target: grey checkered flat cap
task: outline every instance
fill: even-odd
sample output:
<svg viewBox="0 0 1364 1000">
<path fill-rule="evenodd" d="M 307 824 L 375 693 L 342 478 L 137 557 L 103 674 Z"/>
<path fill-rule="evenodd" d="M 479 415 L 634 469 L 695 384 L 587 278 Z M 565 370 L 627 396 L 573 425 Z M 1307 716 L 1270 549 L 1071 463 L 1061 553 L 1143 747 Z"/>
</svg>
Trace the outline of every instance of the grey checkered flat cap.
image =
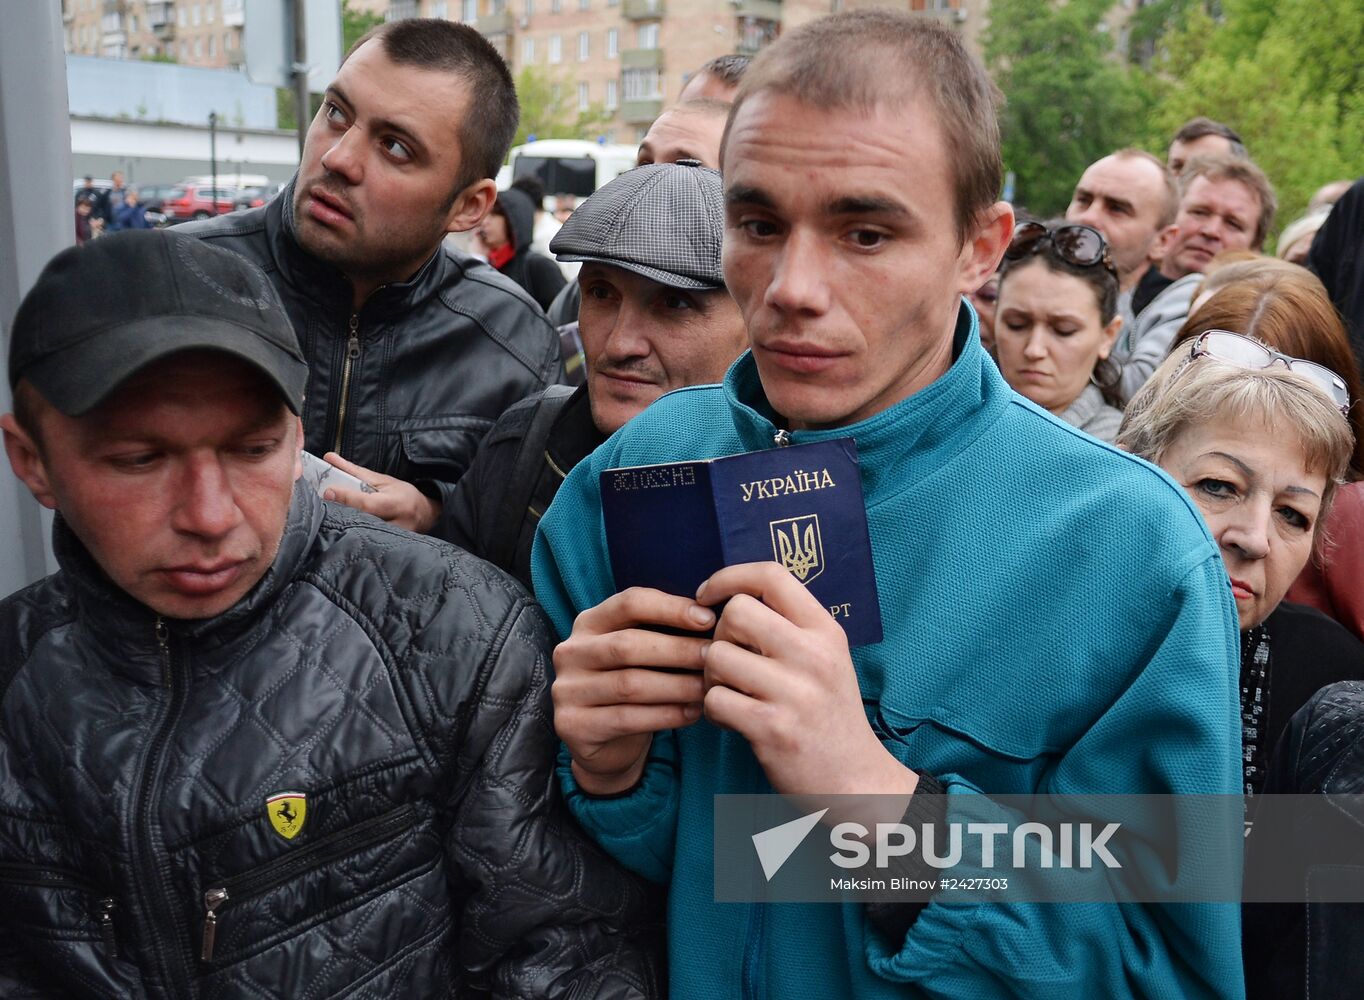
<svg viewBox="0 0 1364 1000">
<path fill-rule="evenodd" d="M 628 170 L 597 190 L 576 209 L 550 243 L 550 249 L 560 261 L 597 262 L 624 268 L 672 288 L 712 290 L 724 288 L 721 258 L 724 215 L 721 173 L 688 160 L 675 164 L 652 164 Z"/>
</svg>

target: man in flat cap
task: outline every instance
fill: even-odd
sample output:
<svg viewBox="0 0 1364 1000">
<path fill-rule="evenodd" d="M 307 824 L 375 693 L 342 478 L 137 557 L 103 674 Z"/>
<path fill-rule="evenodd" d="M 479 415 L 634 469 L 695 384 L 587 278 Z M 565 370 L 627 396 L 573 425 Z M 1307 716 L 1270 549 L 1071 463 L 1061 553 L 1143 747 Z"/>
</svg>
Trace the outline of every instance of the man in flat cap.
<svg viewBox="0 0 1364 1000">
<path fill-rule="evenodd" d="M 742 315 L 725 287 L 721 259 L 724 210 L 720 173 L 692 161 L 642 166 L 613 179 L 575 211 L 550 244 L 559 260 L 583 262 L 577 279 L 583 298 L 578 326 L 585 356 L 586 382 L 575 390 L 554 386 L 512 407 L 492 430 L 433 532 L 490 560 L 530 586 L 530 555 L 536 527 L 568 471 L 623 425 L 666 392 L 685 386 L 718 382 L 747 343 Z"/>
<path fill-rule="evenodd" d="M 548 720 L 549 631 L 540 612 L 505 575 L 460 551 L 322 500 L 298 480 L 306 364 L 278 295 L 256 267 L 236 254 L 166 230 L 122 233 L 54 257 L 22 304 L 13 324 L 9 374 L 16 405 L 0 422 L 12 468 L 41 504 L 56 511 L 53 540 L 60 571 L 0 603 L 0 996 L 439 997 L 478 988 L 502 996 L 650 996 L 652 964 L 621 930 L 639 921 L 641 892 L 567 824 L 550 775 L 555 744 Z"/>
</svg>

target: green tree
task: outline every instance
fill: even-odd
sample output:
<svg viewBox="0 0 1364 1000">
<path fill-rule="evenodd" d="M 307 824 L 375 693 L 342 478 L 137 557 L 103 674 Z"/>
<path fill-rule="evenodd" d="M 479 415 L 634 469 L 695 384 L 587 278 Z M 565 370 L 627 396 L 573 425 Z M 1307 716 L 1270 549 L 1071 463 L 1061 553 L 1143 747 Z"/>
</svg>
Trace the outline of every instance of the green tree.
<svg viewBox="0 0 1364 1000">
<path fill-rule="evenodd" d="M 519 127 L 513 145 L 521 145 L 532 135 L 539 139 L 595 139 L 601 128 L 612 117 L 601 105 L 593 104 L 584 113 L 577 110 L 576 94 L 570 94 L 570 87 L 561 76 L 541 67 L 525 66 L 515 75 L 515 86 L 521 111 Z"/>
<path fill-rule="evenodd" d="M 1300 215 L 1315 188 L 1328 181 L 1359 175 L 1364 144 L 1364 68 L 1357 55 L 1364 46 L 1364 6 L 1356 0 L 1220 0 L 1220 16 L 1214 19 L 1202 6 L 1194 5 L 1162 43 L 1163 52 L 1154 65 L 1159 77 L 1160 101 L 1148 120 L 1148 139 L 1161 146 L 1182 122 L 1200 113 L 1228 123 L 1241 134 L 1250 154 L 1273 181 L 1280 203 L 1280 225 Z"/>
<path fill-rule="evenodd" d="M 1112 55 L 1112 42 L 1102 18 L 1112 6 L 1112 0 L 1070 0 L 1064 3 L 1029 0 L 993 0 L 985 43 L 986 62 L 1007 101 L 1001 114 L 1002 144 L 1006 168 L 1017 174 L 1016 202 L 1038 216 L 1062 212 L 1084 167 L 1106 153 L 1129 143 L 1132 136 L 1141 133 L 1151 99 L 1142 75 Z"/>
</svg>

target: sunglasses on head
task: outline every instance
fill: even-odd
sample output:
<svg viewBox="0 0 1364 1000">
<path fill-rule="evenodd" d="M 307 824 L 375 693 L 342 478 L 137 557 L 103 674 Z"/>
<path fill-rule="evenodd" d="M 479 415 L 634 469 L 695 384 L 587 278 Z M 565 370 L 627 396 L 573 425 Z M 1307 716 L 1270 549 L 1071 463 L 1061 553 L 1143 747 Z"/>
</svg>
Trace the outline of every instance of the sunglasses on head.
<svg viewBox="0 0 1364 1000">
<path fill-rule="evenodd" d="M 1017 260 L 1037 252 L 1048 240 L 1060 259 L 1077 266 L 1086 267 L 1102 264 L 1108 271 L 1116 276 L 1108 243 L 1099 231 L 1089 226 L 1080 224 L 1064 224 L 1051 228 L 1036 222 L 1025 222 L 1017 226 L 1004 256 L 1008 260 Z"/>
<path fill-rule="evenodd" d="M 1342 378 L 1330 369 L 1311 361 L 1290 356 L 1274 350 L 1247 336 L 1225 330 L 1211 329 L 1200 334 L 1194 339 L 1190 353 L 1190 360 L 1205 356 L 1246 369 L 1266 369 L 1279 362 L 1289 370 L 1302 375 L 1326 391 L 1341 413 L 1348 417 L 1350 402 L 1347 386 Z"/>
</svg>

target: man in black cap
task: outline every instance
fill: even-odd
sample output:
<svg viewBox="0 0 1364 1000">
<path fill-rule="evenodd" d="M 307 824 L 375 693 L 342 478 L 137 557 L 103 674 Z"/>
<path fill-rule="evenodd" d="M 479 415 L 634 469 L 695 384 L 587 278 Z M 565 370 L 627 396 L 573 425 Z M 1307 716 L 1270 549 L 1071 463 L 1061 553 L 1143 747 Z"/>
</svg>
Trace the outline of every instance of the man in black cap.
<svg viewBox="0 0 1364 1000">
<path fill-rule="evenodd" d="M 569 470 L 613 433 L 665 392 L 685 386 L 718 381 L 747 343 L 742 316 L 725 287 L 721 259 L 724 210 L 720 174 L 693 161 L 639 167 L 613 179 L 576 210 L 550 244 L 559 261 L 583 262 L 578 277 L 582 298 L 579 327 L 585 357 L 586 382 L 574 391 L 557 385 L 512 407 L 492 430 L 432 532 L 491 560 L 530 587 L 529 559 L 537 523 Z"/>
<path fill-rule="evenodd" d="M 311 369 L 303 418 L 306 448 L 378 488 L 337 497 L 404 528 L 427 531 L 493 422 L 513 403 L 560 379 L 559 343 L 540 310 L 516 284 L 474 258 L 443 248 L 445 233 L 471 230 L 487 214 L 497 193 L 494 179 L 515 134 L 519 112 L 511 75 L 493 47 L 473 27 L 437 19 L 402 19 L 379 25 L 355 43 L 329 87 L 307 134 L 298 173 L 277 199 L 261 208 L 188 225 L 184 231 L 246 256 L 264 269 L 286 305 Z"/>
<path fill-rule="evenodd" d="M 0 420 L 13 471 L 55 516 L 56 573 L 0 603 L 0 995 L 185 997 L 444 996 L 478 988 L 503 996 L 647 996 L 652 990 L 651 962 L 622 932 L 642 910 L 639 888 L 576 835 L 554 790 L 547 681 L 549 637 L 542 614 L 506 576 L 466 554 L 327 503 L 298 481 L 306 364 L 279 298 L 262 273 L 240 256 L 165 230 L 119 233 L 52 259 L 13 321 L 9 374 L 17 409 Z"/>
</svg>

